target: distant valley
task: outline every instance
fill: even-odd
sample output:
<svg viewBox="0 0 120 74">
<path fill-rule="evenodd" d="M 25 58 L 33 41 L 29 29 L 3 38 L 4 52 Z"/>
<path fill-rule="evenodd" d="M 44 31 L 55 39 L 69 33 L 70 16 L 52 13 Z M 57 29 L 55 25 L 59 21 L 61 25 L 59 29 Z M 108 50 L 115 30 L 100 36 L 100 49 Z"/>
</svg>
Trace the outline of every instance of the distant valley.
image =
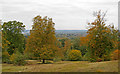
<svg viewBox="0 0 120 74">
<path fill-rule="evenodd" d="M 57 38 L 58 37 L 64 37 L 71 38 L 79 36 L 86 36 L 87 35 L 86 31 L 87 33 L 87 30 L 56 30 L 55 32 L 57 33 L 55 34 Z M 26 37 L 30 35 L 30 30 L 25 30 L 23 33 Z"/>
</svg>

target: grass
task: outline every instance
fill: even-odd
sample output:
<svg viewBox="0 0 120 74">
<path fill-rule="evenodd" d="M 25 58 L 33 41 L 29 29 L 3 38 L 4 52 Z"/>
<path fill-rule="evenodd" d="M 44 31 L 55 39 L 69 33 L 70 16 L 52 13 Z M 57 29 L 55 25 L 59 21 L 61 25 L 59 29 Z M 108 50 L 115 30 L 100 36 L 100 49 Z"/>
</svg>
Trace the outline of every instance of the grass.
<svg viewBox="0 0 120 74">
<path fill-rule="evenodd" d="M 47 64 L 38 64 L 38 61 L 33 61 L 34 63 L 30 65 L 22 66 L 15 66 L 11 64 L 2 64 L 2 71 L 5 72 L 118 72 L 118 60 L 114 61 L 110 61 L 100 62 L 96 62 L 92 63 L 87 61 L 63 61 Z"/>
<path fill-rule="evenodd" d="M 15 66 L 11 64 L 2 64 L 2 71 L 5 72 L 17 72 L 24 71 L 22 70 L 26 67 L 24 66 Z"/>
</svg>

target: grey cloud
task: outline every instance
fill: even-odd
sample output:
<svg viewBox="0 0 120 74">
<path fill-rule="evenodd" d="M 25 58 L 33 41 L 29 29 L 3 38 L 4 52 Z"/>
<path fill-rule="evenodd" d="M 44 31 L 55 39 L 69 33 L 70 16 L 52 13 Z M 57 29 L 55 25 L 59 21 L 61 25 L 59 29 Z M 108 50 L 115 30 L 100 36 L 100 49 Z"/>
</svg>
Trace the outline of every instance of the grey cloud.
<svg viewBox="0 0 120 74">
<path fill-rule="evenodd" d="M 52 17 L 54 22 L 56 23 L 55 28 L 58 29 L 86 29 L 87 23 L 85 22 L 94 20 L 92 15 L 93 11 L 97 11 L 101 9 L 101 10 L 105 11 L 108 10 L 108 16 L 111 16 L 107 19 L 109 20 L 108 23 L 113 22 L 115 24 L 117 24 L 117 4 L 117 0 L 113 1 L 113 0 L 108 1 L 103 0 L 99 0 L 99 2 L 98 2 L 95 0 L 86 0 L 82 1 L 78 0 L 43 0 L 13 0 L 7 1 L 9 0 L 2 0 L 2 3 L 1 1 L 0 5 L 2 5 L 2 19 L 3 21 L 16 20 L 21 21 L 26 25 L 26 29 L 30 29 L 32 24 L 32 18 L 38 15 L 45 16 L 47 16 Z M 1 11 L 0 13 L 1 15 Z"/>
</svg>

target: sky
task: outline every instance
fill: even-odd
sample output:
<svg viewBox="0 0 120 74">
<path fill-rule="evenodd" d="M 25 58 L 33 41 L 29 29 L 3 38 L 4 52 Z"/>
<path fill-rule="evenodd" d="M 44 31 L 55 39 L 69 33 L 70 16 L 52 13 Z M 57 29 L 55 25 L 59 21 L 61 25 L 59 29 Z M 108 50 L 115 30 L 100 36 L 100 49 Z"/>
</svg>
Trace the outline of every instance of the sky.
<svg viewBox="0 0 120 74">
<path fill-rule="evenodd" d="M 107 11 L 106 20 L 107 18 L 107 25 L 114 24 L 115 27 L 118 28 L 118 1 L 120 0 L 0 0 L 0 19 L 4 22 L 12 21 L 14 20 L 18 21 L 23 22 L 26 27 L 24 27 L 28 30 L 32 29 L 32 25 L 33 25 L 32 21 L 34 17 L 38 15 L 43 16 L 41 17 L 48 16 L 50 18 L 52 18 L 54 23 L 55 23 L 55 29 L 58 30 L 84 30 L 88 29 L 88 27 L 87 23 L 90 22 L 94 21 L 95 17 L 94 19 L 93 13 L 94 11 L 98 11 L 100 10 L 104 12 Z"/>
</svg>

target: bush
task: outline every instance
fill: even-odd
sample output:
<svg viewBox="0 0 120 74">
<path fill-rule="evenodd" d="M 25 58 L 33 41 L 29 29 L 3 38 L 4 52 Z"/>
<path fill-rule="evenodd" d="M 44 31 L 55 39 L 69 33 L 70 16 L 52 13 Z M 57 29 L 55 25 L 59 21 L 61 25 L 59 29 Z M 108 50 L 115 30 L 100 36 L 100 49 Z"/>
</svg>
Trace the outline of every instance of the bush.
<svg viewBox="0 0 120 74">
<path fill-rule="evenodd" d="M 97 62 L 106 61 L 110 61 L 111 59 L 110 60 L 110 55 L 103 55 L 103 57 L 102 58 L 98 57 L 93 57 L 88 60 L 91 62 Z"/>
<path fill-rule="evenodd" d="M 82 61 L 88 61 L 90 58 L 90 53 L 89 52 L 85 52 L 87 53 L 82 57 Z"/>
<path fill-rule="evenodd" d="M 90 58 L 89 61 L 92 62 L 96 62 L 98 60 L 95 58 Z"/>
<path fill-rule="evenodd" d="M 24 56 L 26 59 L 27 60 L 34 60 L 33 56 L 34 57 L 35 56 L 31 53 L 25 53 Z M 35 60 L 36 60 L 36 59 L 35 58 Z"/>
<path fill-rule="evenodd" d="M 103 59 L 101 58 L 97 58 L 96 61 L 99 62 L 103 61 Z"/>
<path fill-rule="evenodd" d="M 10 61 L 15 65 L 25 65 L 26 64 L 25 57 L 24 55 L 18 52 L 16 53 L 11 55 L 10 57 Z"/>
<path fill-rule="evenodd" d="M 52 60 L 55 62 L 61 61 L 61 58 L 57 57 L 56 57 Z"/>
<path fill-rule="evenodd" d="M 111 54 L 106 54 L 108 55 L 103 55 L 103 57 L 102 57 L 104 61 L 110 61 L 111 60 L 110 55 Z"/>
<path fill-rule="evenodd" d="M 81 56 L 82 56 L 80 51 L 78 50 L 71 50 L 68 54 L 68 60 L 74 61 L 79 60 L 81 60 Z"/>
<path fill-rule="evenodd" d="M 111 55 L 111 59 L 113 60 L 117 60 L 120 59 L 120 50 L 116 49 L 118 50 L 113 51 Z"/>
<path fill-rule="evenodd" d="M 2 55 L 2 61 L 3 63 L 7 63 L 10 64 L 11 62 L 9 59 L 10 56 L 8 52 L 3 52 Z"/>
</svg>

